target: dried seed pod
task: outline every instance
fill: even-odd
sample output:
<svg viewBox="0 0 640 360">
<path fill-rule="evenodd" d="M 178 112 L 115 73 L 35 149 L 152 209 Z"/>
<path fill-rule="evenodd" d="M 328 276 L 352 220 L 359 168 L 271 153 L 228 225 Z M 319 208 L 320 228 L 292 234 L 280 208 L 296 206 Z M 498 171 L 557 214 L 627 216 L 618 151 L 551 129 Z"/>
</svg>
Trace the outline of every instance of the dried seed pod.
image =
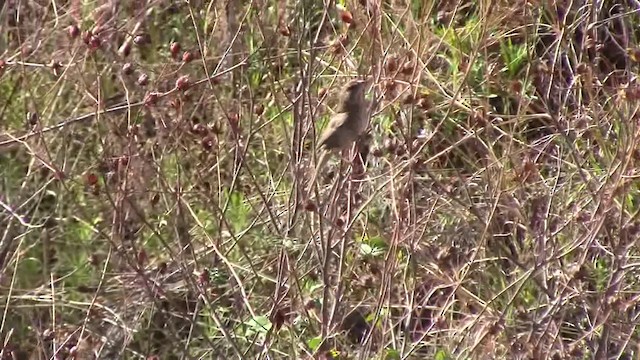
<svg viewBox="0 0 640 360">
<path fill-rule="evenodd" d="M 101 42 L 100 38 L 96 35 L 91 35 L 89 39 L 89 44 L 90 49 L 95 50 L 101 47 Z"/>
<path fill-rule="evenodd" d="M 408 62 L 404 64 L 401 70 L 401 73 L 405 75 L 410 75 L 413 73 L 415 65 L 414 66 L 413 62 Z"/>
<path fill-rule="evenodd" d="M 148 83 L 148 79 L 149 79 L 147 74 L 145 73 L 143 73 L 138 77 L 137 82 L 140 86 L 146 86 Z"/>
<path fill-rule="evenodd" d="M 150 36 L 147 34 L 139 34 L 134 37 L 133 41 L 137 46 L 141 46 L 146 45 L 150 43 Z"/>
<path fill-rule="evenodd" d="M 346 10 L 341 11 L 340 13 L 340 17 L 343 22 L 347 24 L 352 24 L 353 20 L 353 16 L 350 11 Z"/>
<path fill-rule="evenodd" d="M 122 73 L 125 75 L 131 75 L 133 72 L 134 71 L 133 66 L 131 63 L 125 63 L 122 68 Z"/>
<path fill-rule="evenodd" d="M 313 201 L 309 200 L 305 203 L 304 208 L 305 210 L 311 212 L 313 212 L 317 211 L 317 206 Z"/>
<path fill-rule="evenodd" d="M 192 61 L 193 59 L 193 53 L 189 51 L 185 51 L 182 56 L 182 62 L 184 63 L 188 63 Z"/>
<path fill-rule="evenodd" d="M 254 111 L 255 115 L 260 116 L 263 114 L 264 110 L 264 105 L 260 103 L 254 106 Z"/>
<path fill-rule="evenodd" d="M 190 85 L 190 81 L 188 76 L 187 75 L 183 75 L 176 80 L 176 85 L 175 83 L 176 88 L 182 91 L 184 91 L 188 89 Z"/>
<path fill-rule="evenodd" d="M 155 105 L 157 102 L 159 97 L 159 93 L 155 92 L 150 92 L 152 93 L 147 94 L 144 99 L 144 105 L 147 106 Z"/>
<path fill-rule="evenodd" d="M 398 58 L 395 56 L 390 56 L 387 60 L 385 64 L 385 68 L 388 73 L 395 73 L 398 69 Z"/>
<path fill-rule="evenodd" d="M 278 30 L 281 35 L 286 37 L 290 37 L 291 35 L 291 31 L 290 27 L 281 20 L 278 27 Z"/>
<path fill-rule="evenodd" d="M 74 39 L 78 37 L 80 34 L 80 30 L 78 26 L 76 25 L 71 25 L 67 27 L 67 32 L 70 38 Z"/>
<path fill-rule="evenodd" d="M 181 49 L 181 47 L 180 43 L 176 42 L 172 42 L 170 45 L 170 51 L 172 58 L 176 59 Z"/>
<path fill-rule="evenodd" d="M 201 142 L 201 144 L 204 150 L 208 152 L 212 150 L 214 146 L 214 138 L 210 136 L 206 136 L 208 137 L 203 138 Z"/>
</svg>

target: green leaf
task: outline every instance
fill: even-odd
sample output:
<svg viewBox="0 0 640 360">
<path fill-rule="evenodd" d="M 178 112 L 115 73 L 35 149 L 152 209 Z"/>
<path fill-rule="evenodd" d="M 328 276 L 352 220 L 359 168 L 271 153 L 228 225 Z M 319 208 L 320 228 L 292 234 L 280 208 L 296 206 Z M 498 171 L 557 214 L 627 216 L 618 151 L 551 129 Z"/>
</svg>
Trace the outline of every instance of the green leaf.
<svg viewBox="0 0 640 360">
<path fill-rule="evenodd" d="M 384 358 L 386 360 L 397 360 L 401 358 L 400 355 L 399 351 L 398 351 L 394 349 L 386 349 L 385 355 Z"/>
<path fill-rule="evenodd" d="M 450 357 L 446 351 L 442 350 L 438 350 L 435 355 L 434 358 L 434 360 L 449 360 L 450 358 Z"/>
<path fill-rule="evenodd" d="M 270 321 L 267 316 L 258 316 L 252 318 L 245 323 L 246 326 L 248 326 L 247 335 L 255 334 L 256 333 L 265 335 L 270 329 L 272 325 Z"/>
<path fill-rule="evenodd" d="M 320 345 L 322 341 L 321 337 L 319 336 L 315 336 L 317 337 L 312 338 L 307 341 L 307 345 L 312 351 L 316 351 Z"/>
<path fill-rule="evenodd" d="M 374 256 L 374 257 L 382 255 L 385 253 L 385 249 L 381 247 L 372 246 L 366 243 L 362 243 L 360 246 L 360 253 L 366 256 Z"/>
</svg>

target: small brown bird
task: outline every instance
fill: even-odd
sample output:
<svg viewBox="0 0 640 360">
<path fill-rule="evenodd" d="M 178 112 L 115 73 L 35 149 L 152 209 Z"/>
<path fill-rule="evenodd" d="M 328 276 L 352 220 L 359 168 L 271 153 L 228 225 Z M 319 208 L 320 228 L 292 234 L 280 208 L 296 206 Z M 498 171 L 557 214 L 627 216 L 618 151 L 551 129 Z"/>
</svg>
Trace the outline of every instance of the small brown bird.
<svg viewBox="0 0 640 360">
<path fill-rule="evenodd" d="M 310 189 L 313 187 L 317 176 L 328 159 L 332 151 L 345 149 L 358 139 L 366 129 L 368 125 L 368 117 L 367 108 L 364 96 L 366 81 L 360 80 L 350 80 L 343 88 L 341 95 L 337 113 L 332 117 L 327 127 L 321 136 L 318 145 L 319 154 L 314 174 L 310 183 Z"/>
</svg>

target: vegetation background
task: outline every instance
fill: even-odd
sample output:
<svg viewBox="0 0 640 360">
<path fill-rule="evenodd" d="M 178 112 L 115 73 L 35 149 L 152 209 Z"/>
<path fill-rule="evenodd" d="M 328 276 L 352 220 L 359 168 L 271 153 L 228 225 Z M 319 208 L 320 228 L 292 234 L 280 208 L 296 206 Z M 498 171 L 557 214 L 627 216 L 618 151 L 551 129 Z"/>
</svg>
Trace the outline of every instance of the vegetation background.
<svg viewBox="0 0 640 360">
<path fill-rule="evenodd" d="M 8 1 L 0 3 L 0 290 L 2 359 L 632 359 L 640 352 L 638 263 L 640 126 L 638 80 L 640 5 L 637 1 L 429 0 L 292 1 L 282 0 Z M 368 134 L 349 151 L 333 158 L 313 192 L 305 188 L 314 163 L 315 138 L 335 109 L 337 92 L 347 80 L 357 76 L 373 79 L 368 100 L 379 99 Z"/>
</svg>

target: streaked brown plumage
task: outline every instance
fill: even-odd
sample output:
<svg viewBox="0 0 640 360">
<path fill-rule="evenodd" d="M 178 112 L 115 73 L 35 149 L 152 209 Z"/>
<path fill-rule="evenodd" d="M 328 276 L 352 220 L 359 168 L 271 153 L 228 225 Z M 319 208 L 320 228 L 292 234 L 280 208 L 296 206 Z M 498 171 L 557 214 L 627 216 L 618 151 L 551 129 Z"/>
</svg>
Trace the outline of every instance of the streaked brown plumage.
<svg viewBox="0 0 640 360">
<path fill-rule="evenodd" d="M 366 129 L 368 125 L 368 117 L 365 99 L 364 95 L 366 82 L 362 80 L 350 80 L 343 88 L 340 97 L 340 102 L 336 113 L 331 119 L 327 127 L 322 134 L 318 143 L 318 151 L 319 155 L 313 176 L 309 186 L 313 187 L 317 176 L 328 159 L 332 151 L 345 149 L 358 139 Z"/>
</svg>

